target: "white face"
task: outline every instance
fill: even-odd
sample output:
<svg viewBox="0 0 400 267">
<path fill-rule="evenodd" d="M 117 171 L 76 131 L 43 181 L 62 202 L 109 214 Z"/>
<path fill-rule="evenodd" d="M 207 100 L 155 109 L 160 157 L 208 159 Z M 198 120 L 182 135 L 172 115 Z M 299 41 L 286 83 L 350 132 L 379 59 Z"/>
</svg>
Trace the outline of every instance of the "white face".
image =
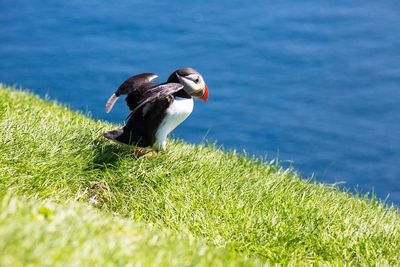
<svg viewBox="0 0 400 267">
<path fill-rule="evenodd" d="M 184 85 L 184 90 L 190 95 L 194 95 L 203 94 L 203 91 L 205 87 L 205 83 L 203 77 L 199 74 L 189 74 L 191 75 L 183 76 L 178 76 L 179 79 L 181 84 Z"/>
</svg>

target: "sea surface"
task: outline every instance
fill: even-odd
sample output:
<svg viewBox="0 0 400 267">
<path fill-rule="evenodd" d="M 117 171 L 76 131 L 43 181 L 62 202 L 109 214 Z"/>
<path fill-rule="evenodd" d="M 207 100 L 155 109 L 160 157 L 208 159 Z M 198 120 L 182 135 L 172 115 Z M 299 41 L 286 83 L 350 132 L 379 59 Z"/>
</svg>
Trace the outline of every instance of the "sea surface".
<svg viewBox="0 0 400 267">
<path fill-rule="evenodd" d="M 381 198 L 400 206 L 400 1 L 319 1 L 315 0 L 295 1 L 127 1 L 96 1 L 0 0 L 0 82 L 29 88 L 40 95 L 50 97 L 102 120 L 123 123 L 128 111 L 121 99 L 110 115 L 105 113 L 104 106 L 107 99 L 126 78 L 141 72 L 153 72 L 159 74 L 159 81 L 164 81 L 173 70 L 185 66 L 192 66 L 202 73 L 210 90 L 209 103 L 196 102 L 193 114 L 174 132 L 174 136 L 194 143 L 214 142 L 225 149 L 264 157 L 268 160 L 279 158 L 284 166 L 294 167 L 304 178 L 313 176 L 315 180 L 327 183 L 341 183 L 343 187 L 364 192 L 373 191 Z"/>
</svg>

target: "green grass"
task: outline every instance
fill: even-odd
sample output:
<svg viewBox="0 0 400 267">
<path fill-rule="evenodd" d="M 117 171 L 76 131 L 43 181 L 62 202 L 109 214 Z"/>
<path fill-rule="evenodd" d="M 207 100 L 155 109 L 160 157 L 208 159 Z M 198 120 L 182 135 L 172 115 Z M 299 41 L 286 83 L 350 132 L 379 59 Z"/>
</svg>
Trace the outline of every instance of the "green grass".
<svg viewBox="0 0 400 267">
<path fill-rule="evenodd" d="M 42 100 L 30 94 L 8 89 L 3 86 L 0 90 L 0 192 L 30 199 L 37 204 L 20 204 L 23 210 L 27 210 L 48 198 L 57 203 L 57 208 L 70 212 L 77 211 L 73 220 L 77 221 L 87 213 L 81 206 L 89 203 L 98 210 L 99 215 L 87 215 L 100 220 L 109 220 L 129 231 L 136 231 L 134 225 L 139 223 L 144 230 L 149 224 L 157 231 L 170 233 L 159 243 L 154 245 L 154 253 L 167 253 L 165 263 L 172 265 L 173 254 L 181 252 L 191 257 L 176 257 L 179 263 L 188 264 L 220 262 L 227 264 L 254 263 L 364 265 L 400 265 L 400 215 L 398 209 L 387 207 L 373 197 L 369 200 L 361 196 L 353 196 L 334 187 L 301 179 L 293 171 L 281 169 L 276 163 L 266 163 L 230 152 L 223 152 L 211 145 L 191 145 L 175 140 L 169 140 L 167 151 L 156 158 L 136 158 L 131 148 L 112 143 L 100 136 L 101 132 L 118 126 L 107 123 L 96 121 L 52 102 Z M 116 242 L 137 242 L 129 239 L 129 234 L 112 233 L 117 226 L 110 226 L 107 235 L 98 247 L 99 251 L 107 251 L 112 239 Z M 77 231 L 77 239 L 89 246 L 101 239 L 98 235 L 84 235 L 84 231 Z M 196 252 L 191 252 L 189 242 L 194 242 L 200 251 L 202 246 L 208 247 L 211 260 L 201 259 Z M 27 225 L 15 225 L 14 231 L 39 228 L 44 226 L 25 218 Z M 59 240 L 50 238 L 33 241 L 42 247 L 44 252 Z M 21 254 L 14 254 L 17 262 L 36 255 L 28 248 Z M 29 243 L 29 238 L 19 239 L 10 235 L 10 242 L 17 246 Z M 123 262 L 127 262 L 130 256 L 127 249 L 115 250 Z M 95 231 L 103 226 L 88 221 L 86 227 Z M 152 250 L 152 246 L 143 238 L 144 251 Z M 70 248 L 73 255 L 83 254 L 79 247 Z M 1 232 L 9 225 L 2 221 Z M 145 251 L 136 256 L 143 261 Z M 22 210 L 14 216 L 26 216 Z M 109 258 L 111 262 L 118 263 L 118 258 Z M 58 238 L 63 239 L 60 225 Z M 63 206 L 65 202 L 79 203 Z M 101 253 L 92 256 L 104 257 Z M 62 210 L 57 216 L 63 216 Z"/>
<path fill-rule="evenodd" d="M 38 266 L 99 266 L 112 265 L 125 266 L 129 264 L 139 266 L 157 266 L 161 265 L 186 266 L 198 265 L 203 266 L 249 265 L 256 266 L 254 261 L 230 254 L 227 250 L 213 248 L 199 242 L 185 234 L 181 234 L 168 230 L 161 230 L 154 227 L 107 215 L 100 214 L 88 206 L 71 202 L 63 205 L 40 201 L 24 201 L 18 198 L 7 195 L 2 197 L 0 223 L 0 266 L 26 266 L 30 264 Z"/>
</svg>

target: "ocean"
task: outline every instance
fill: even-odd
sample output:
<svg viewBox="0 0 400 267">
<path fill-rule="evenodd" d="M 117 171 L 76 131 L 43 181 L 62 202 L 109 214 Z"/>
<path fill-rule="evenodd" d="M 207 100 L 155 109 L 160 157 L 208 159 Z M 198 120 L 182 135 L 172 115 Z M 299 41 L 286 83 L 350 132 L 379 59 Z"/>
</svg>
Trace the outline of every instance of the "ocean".
<svg viewBox="0 0 400 267">
<path fill-rule="evenodd" d="M 171 72 L 178 68 L 188 66 L 196 68 L 204 77 L 209 88 L 209 102 L 196 102 L 193 114 L 173 132 L 173 136 L 192 143 L 215 143 L 223 149 L 262 157 L 266 160 L 279 159 L 282 165 L 294 168 L 305 178 L 312 177 L 319 182 L 338 184 L 353 191 L 374 192 L 389 203 L 400 204 L 400 29 L 400 1 L 336 1 L 324 2 L 312 0 L 295 2 L 283 1 L 213 1 L 209 0 L 194 2 L 172 1 L 58 1 L 0 1 L 0 82 L 30 89 L 42 96 L 46 95 L 98 119 L 123 123 L 129 111 L 120 100 L 109 115 L 105 113 L 104 106 L 107 99 L 127 77 L 144 72 L 153 72 L 159 74 L 159 81 L 165 81 Z"/>
</svg>

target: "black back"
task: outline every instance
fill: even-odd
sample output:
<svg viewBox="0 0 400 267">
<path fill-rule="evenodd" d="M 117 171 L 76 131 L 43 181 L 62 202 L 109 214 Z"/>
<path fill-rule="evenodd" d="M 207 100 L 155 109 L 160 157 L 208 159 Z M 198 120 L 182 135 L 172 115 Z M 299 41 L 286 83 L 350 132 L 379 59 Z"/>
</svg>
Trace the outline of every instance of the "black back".
<svg viewBox="0 0 400 267">
<path fill-rule="evenodd" d="M 130 110 L 134 110 L 139 104 L 141 102 L 142 98 L 146 91 L 147 91 L 158 86 L 158 84 L 154 83 L 145 83 L 130 92 L 125 99 L 128 106 Z"/>
<path fill-rule="evenodd" d="M 151 105 L 151 109 L 144 114 L 144 109 L 140 108 L 137 112 L 131 113 L 126 124 L 123 128 L 124 134 L 120 137 L 118 141 L 128 144 L 130 144 L 142 147 L 152 146 L 155 141 L 155 136 L 159 126 L 162 121 L 166 115 L 165 111 L 173 100 L 173 96 L 170 96 L 165 98 L 159 99 L 152 103 L 147 105 Z"/>
</svg>

